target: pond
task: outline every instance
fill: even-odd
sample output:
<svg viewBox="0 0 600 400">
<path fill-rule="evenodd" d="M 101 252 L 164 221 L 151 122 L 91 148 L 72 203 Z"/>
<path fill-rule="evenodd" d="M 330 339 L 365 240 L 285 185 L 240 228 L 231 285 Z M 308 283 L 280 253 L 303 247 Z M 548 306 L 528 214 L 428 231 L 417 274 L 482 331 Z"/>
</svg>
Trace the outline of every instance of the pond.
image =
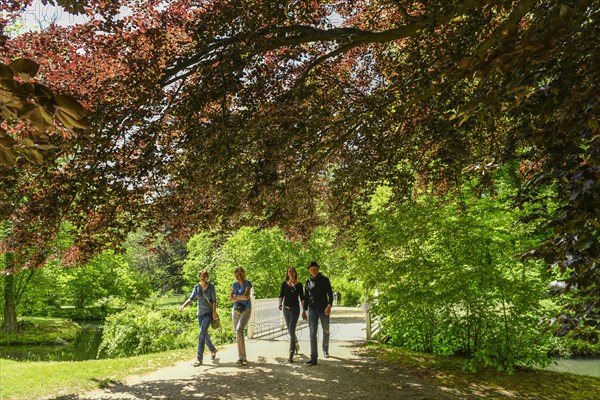
<svg viewBox="0 0 600 400">
<path fill-rule="evenodd" d="M 556 363 L 554 363 L 545 368 L 552 371 L 565 372 L 582 375 L 587 375 L 596 377 L 600 377 L 600 358 L 576 358 L 574 359 L 555 359 Z"/>
<path fill-rule="evenodd" d="M 69 343 L 50 345 L 33 345 L 11 346 L 0 346 L 0 358 L 4 358 L 21 361 L 77 361 L 95 359 L 102 339 L 102 325 L 98 323 L 90 323 L 88 324 L 83 324 L 81 329 L 75 340 Z"/>
</svg>

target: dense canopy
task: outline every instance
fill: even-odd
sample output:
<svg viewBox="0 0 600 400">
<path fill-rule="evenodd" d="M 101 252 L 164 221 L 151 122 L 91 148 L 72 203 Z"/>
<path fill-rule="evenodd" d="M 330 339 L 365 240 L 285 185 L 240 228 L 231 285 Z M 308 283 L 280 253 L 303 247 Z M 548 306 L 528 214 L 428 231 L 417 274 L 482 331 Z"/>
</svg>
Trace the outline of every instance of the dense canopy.
<svg viewBox="0 0 600 400">
<path fill-rule="evenodd" d="M 599 133 L 599 10 L 597 2 L 559 0 L 337 1 L 326 0 L 100 1 L 57 0 L 58 4 L 90 15 L 90 23 L 66 28 L 51 26 L 41 32 L 31 32 L 9 39 L 2 50 L 5 64 L 20 56 L 41 63 L 41 82 L 59 93 L 76 97 L 88 110 L 92 129 L 83 132 L 73 127 L 73 138 L 52 137 L 41 166 L 19 158 L 12 167 L 1 167 L 1 220 L 11 220 L 14 234 L 4 247 L 18 253 L 25 241 L 37 236 L 40 244 L 57 225 L 68 220 L 81 237 L 70 254 L 88 254 L 123 237 L 126 232 L 143 223 L 185 236 L 203 225 L 239 226 L 243 224 L 278 225 L 301 237 L 321 222 L 346 226 L 361 215 L 363 202 L 382 184 L 392 187 L 396 204 L 414 200 L 417 193 L 449 193 L 473 177 L 484 189 L 500 166 L 510 167 L 519 190 L 517 203 L 541 204 L 532 215 L 550 233 L 548 242 L 528 255 L 543 256 L 550 267 L 566 271 L 568 284 L 583 298 L 566 322 L 577 325 L 581 316 L 598 325 L 600 196 Z M 2 122 L 11 137 L 23 139 L 31 133 L 16 120 L 6 119 Z M 554 194 L 555 209 L 544 207 L 549 188 Z M 21 256 L 30 259 L 31 247 Z"/>
</svg>

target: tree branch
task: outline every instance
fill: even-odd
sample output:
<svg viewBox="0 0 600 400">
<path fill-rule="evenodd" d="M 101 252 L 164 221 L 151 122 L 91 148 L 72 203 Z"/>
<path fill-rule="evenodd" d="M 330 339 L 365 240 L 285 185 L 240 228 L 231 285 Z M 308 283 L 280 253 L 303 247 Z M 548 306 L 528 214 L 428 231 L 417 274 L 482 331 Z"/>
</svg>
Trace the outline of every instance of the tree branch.
<svg viewBox="0 0 600 400">
<path fill-rule="evenodd" d="M 216 40 L 186 60 L 165 70 L 165 77 L 162 82 L 163 87 L 183 77 L 194 73 L 194 67 L 213 52 L 220 51 L 226 54 L 226 49 L 233 44 L 239 45 L 236 49 L 248 47 L 256 54 L 261 54 L 265 52 L 287 46 L 291 47 L 314 42 L 343 42 L 348 43 L 342 48 L 346 51 L 361 45 L 375 43 L 383 43 L 419 35 L 428 28 L 435 27 L 448 23 L 455 18 L 472 10 L 480 8 L 490 3 L 498 2 L 500 0 L 466 0 L 455 7 L 453 11 L 446 14 L 410 22 L 398 27 L 382 31 L 368 31 L 355 28 L 344 27 L 329 29 L 321 29 L 309 26 L 301 25 L 268 27 L 257 31 L 253 34 L 245 31 L 231 37 Z M 177 75 L 186 69 L 190 69 L 184 75 Z M 324 58 L 333 57 L 333 53 Z M 321 64 L 322 60 L 314 65 Z M 535 0 L 526 0 L 530 2 Z"/>
</svg>

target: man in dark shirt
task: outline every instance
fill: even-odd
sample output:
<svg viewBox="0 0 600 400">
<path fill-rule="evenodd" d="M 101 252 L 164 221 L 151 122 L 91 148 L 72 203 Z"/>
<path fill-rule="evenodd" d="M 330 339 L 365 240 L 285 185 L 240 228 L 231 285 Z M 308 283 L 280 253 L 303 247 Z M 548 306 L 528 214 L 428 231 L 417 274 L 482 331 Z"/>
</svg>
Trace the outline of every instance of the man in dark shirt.
<svg viewBox="0 0 600 400">
<path fill-rule="evenodd" d="M 330 314 L 333 301 L 333 293 L 330 280 L 319 272 L 320 266 L 313 261 L 309 264 L 308 268 L 311 275 L 306 282 L 305 289 L 305 303 L 308 309 L 308 320 L 310 335 L 311 354 L 310 358 L 306 363 L 310 365 L 316 365 L 318 357 L 317 340 L 318 322 L 320 319 L 323 332 L 323 340 L 322 347 L 325 358 L 328 358 L 329 340 L 330 333 L 329 326 Z M 306 311 L 304 311 L 302 316 L 303 320 L 307 318 Z"/>
</svg>

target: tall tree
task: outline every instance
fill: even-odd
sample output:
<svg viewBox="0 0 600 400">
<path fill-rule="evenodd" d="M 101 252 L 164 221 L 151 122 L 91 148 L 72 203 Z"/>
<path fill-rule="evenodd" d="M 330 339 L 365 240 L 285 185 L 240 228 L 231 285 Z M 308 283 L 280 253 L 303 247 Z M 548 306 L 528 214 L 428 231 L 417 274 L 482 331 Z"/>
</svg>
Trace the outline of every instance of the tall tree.
<svg viewBox="0 0 600 400">
<path fill-rule="evenodd" d="M 598 162 L 598 4 L 588 0 L 451 0 L 443 2 L 394 0 L 333 2 L 312 0 L 255 2 L 232 0 L 158 2 L 125 0 L 118 4 L 132 13 L 117 16 L 115 2 L 99 2 L 104 18 L 92 17 L 89 24 L 66 31 L 60 46 L 77 50 L 71 57 L 98 61 L 102 67 L 74 77 L 98 89 L 88 97 L 95 104 L 93 146 L 81 145 L 72 164 L 83 170 L 109 172 L 111 187 L 119 183 L 113 198 L 100 196 L 110 209 L 134 192 L 139 196 L 133 213 L 178 232 L 191 232 L 200 224 L 222 223 L 228 226 L 251 222 L 263 225 L 286 225 L 300 235 L 325 218 L 321 212 L 326 206 L 340 225 L 362 212 L 360 204 L 382 181 L 390 185 L 398 202 L 418 188 L 444 193 L 456 186 L 468 166 L 485 185 L 496 167 L 508 162 L 517 163 L 523 191 L 518 201 L 539 201 L 542 187 L 556 185 L 559 210 L 538 214 L 554 236 L 533 255 L 544 256 L 551 266 L 572 272 L 567 283 L 583 299 L 565 320 L 573 327 L 598 324 L 599 189 Z M 39 40 L 50 40 L 52 32 L 45 32 Z M 47 52 L 49 59 L 57 60 L 56 53 Z"/>
</svg>

